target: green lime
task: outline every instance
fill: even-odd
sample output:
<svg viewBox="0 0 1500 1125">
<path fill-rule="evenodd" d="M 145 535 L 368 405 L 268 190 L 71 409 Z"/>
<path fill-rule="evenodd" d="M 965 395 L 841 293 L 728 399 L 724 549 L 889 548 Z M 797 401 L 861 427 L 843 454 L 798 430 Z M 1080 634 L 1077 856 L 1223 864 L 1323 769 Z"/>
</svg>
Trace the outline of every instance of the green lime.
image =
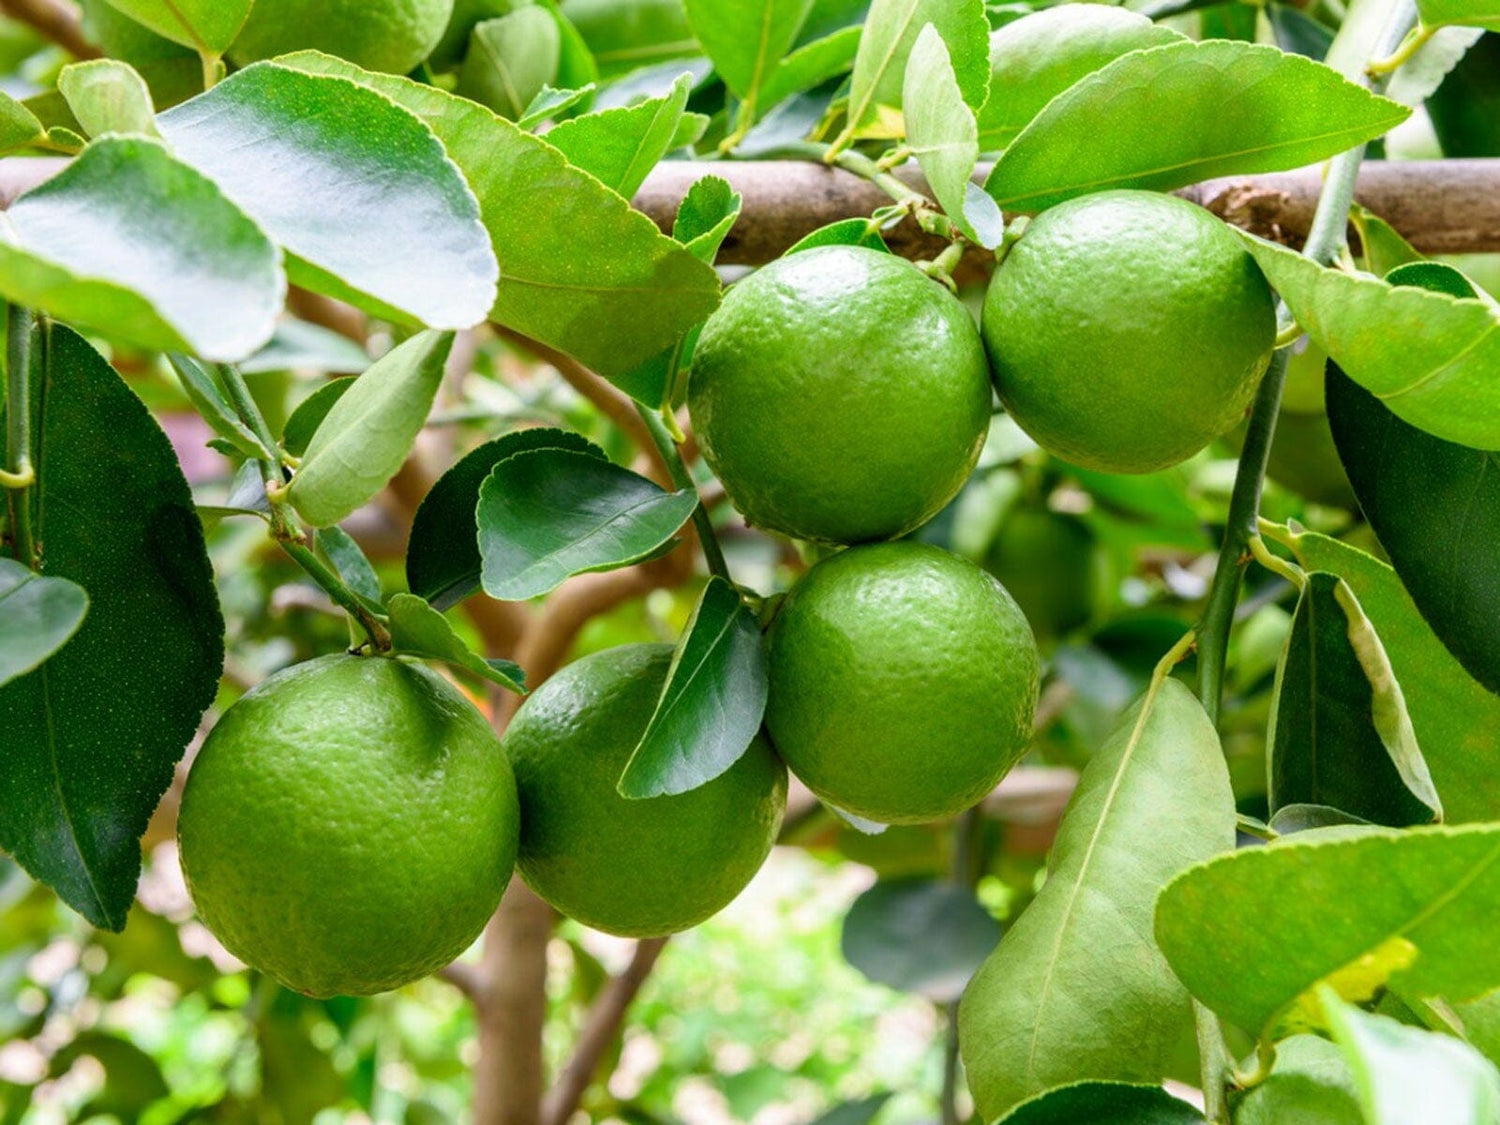
<svg viewBox="0 0 1500 1125">
<path fill-rule="evenodd" d="M 233 954 L 299 992 L 314 996 L 365 995 L 394 988 L 446 965 L 471 945 L 493 912 L 515 864 L 519 815 L 514 779 L 488 723 L 456 689 L 426 666 L 403 659 L 341 655 L 315 659 L 279 673 L 246 694 L 218 720 L 191 768 L 179 815 L 179 845 L 184 872 L 202 921 Z"/>
<path fill-rule="evenodd" d="M 1146 473 L 1181 462 L 1235 425 L 1247 408 L 1269 359 L 1277 326 L 1268 284 L 1237 237 L 1208 211 L 1172 196 L 1136 191 L 1108 191 L 1067 201 L 1035 217 L 995 273 L 985 300 L 982 328 L 1002 401 L 1023 430 L 1047 450 L 1075 464 L 1105 472 Z"/>
<path fill-rule="evenodd" d="M 1056 512 L 1024 508 L 1009 512 L 985 555 L 983 565 L 1012 595 L 1037 635 L 1051 637 L 1062 635 L 1089 622 L 1098 606 L 1104 561 L 1093 531 L 1078 517 Z"/>
<path fill-rule="evenodd" d="M 881 823 L 917 823 L 950 817 L 978 802 L 1018 760 L 1029 741 L 1040 672 L 1037 647 L 1021 610 L 999 582 L 972 563 L 930 545 L 904 541 L 852 548 L 820 562 L 793 588 L 772 624 L 769 642 L 770 693 L 765 721 L 773 743 L 792 771 L 818 796 L 838 808 Z"/>
<path fill-rule="evenodd" d="M 308 3 L 303 0 L 256 0 L 244 27 L 228 54 L 239 65 L 304 49 L 317 49 L 343 58 L 367 70 L 405 74 L 422 62 L 437 44 L 449 22 L 455 0 L 323 0 L 319 3 Z"/>
<path fill-rule="evenodd" d="M 772 263 L 731 288 L 701 334 L 692 362 L 689 408 L 706 458 L 736 506 L 752 524 L 807 539 L 849 544 L 895 537 L 923 524 L 955 495 L 973 470 L 988 427 L 992 391 L 983 348 L 972 317 L 955 297 L 903 259 L 857 246 L 828 246 L 802 251 Z"/>
<path fill-rule="evenodd" d="M 604 650 L 569 664 L 530 696 L 512 722 L 502 742 L 515 771 L 523 811 L 519 869 L 529 886 L 560 912 L 594 928 L 623 936 L 660 936 L 690 928 L 714 914 L 734 899 L 761 866 L 775 842 L 786 799 L 786 769 L 759 737 L 732 767 L 716 779 L 683 794 L 631 800 L 620 796 L 616 784 L 653 713 L 674 653 L 670 645 L 636 644 Z"/>
</svg>

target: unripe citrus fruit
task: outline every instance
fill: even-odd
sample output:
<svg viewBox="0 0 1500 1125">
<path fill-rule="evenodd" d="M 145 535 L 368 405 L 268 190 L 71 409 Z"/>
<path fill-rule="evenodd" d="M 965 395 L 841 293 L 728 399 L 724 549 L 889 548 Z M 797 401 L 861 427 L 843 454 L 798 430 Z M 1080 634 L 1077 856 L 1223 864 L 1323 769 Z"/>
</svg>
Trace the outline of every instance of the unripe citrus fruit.
<svg viewBox="0 0 1500 1125">
<path fill-rule="evenodd" d="M 229 951 L 293 989 L 314 996 L 370 994 L 399 986 L 439 969 L 463 952 L 483 928 L 513 870 L 520 816 L 512 773 L 487 722 L 459 692 L 426 666 L 398 658 L 333 655 L 300 664 L 264 681 L 230 708 L 211 731 L 191 769 L 179 813 L 181 863 L 201 919 Z"/>
<path fill-rule="evenodd" d="M 704 454 L 736 506 L 752 524 L 807 539 L 852 543 L 892 538 L 925 522 L 956 494 L 973 469 L 988 426 L 992 384 L 974 320 L 956 298 L 909 263 L 889 254 L 847 245 L 804 250 L 772 263 L 731 288 L 703 331 L 692 361 L 689 408 Z"/>
<path fill-rule="evenodd" d="M 523 813 L 519 868 L 529 887 L 560 912 L 596 929 L 625 936 L 660 936 L 692 927 L 726 906 L 752 878 L 773 847 L 785 804 L 787 772 L 760 737 L 728 771 L 700 787 L 678 795 L 629 800 L 618 793 L 617 783 L 652 715 L 672 659 L 672 646 L 642 644 L 617 647 L 585 657 L 562 669 L 528 698 L 507 730 L 503 744 L 515 771 Z"/>
<path fill-rule="evenodd" d="M 821 561 L 793 588 L 772 624 L 769 653 L 770 691 L 765 721 L 773 743 L 792 771 L 818 796 L 838 808 L 881 823 L 917 823 L 953 816 L 981 799 L 1017 761 L 1029 741 L 1040 672 L 1036 644 L 1020 608 L 997 581 L 974 564 L 930 545 L 904 541 L 853 548 Z"/>
<path fill-rule="evenodd" d="M 300 0 L 256 0 L 244 27 L 228 54 L 239 65 L 304 49 L 315 49 L 336 55 L 369 70 L 401 74 L 409 72 L 427 57 L 447 28 L 454 0 L 324 0 L 316 4 Z"/>
<path fill-rule="evenodd" d="M 1035 217 L 996 271 L 984 302 L 983 331 L 1001 400 L 1023 430 L 1047 450 L 1076 464 L 1106 472 L 1145 473 L 1183 461 L 1235 425 L 1246 409 L 1269 360 L 1276 329 L 1273 301 L 1266 281 L 1235 235 L 1209 212 L 1175 197 L 1140 191 L 1108 191 L 1067 201 Z"/>
<path fill-rule="evenodd" d="M 1057 637 L 1089 622 L 1098 603 L 1103 574 L 1101 554 L 1094 533 L 1078 517 L 1052 511 L 1021 508 L 1008 513 L 982 563 L 1016 600 L 1036 635 Z"/>
</svg>

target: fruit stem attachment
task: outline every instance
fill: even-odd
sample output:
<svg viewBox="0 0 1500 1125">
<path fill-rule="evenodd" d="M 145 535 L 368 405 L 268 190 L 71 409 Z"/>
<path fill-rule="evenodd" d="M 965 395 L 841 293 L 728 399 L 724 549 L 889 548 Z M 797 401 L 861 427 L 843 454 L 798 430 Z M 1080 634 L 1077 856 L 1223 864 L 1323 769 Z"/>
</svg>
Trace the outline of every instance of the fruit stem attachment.
<svg viewBox="0 0 1500 1125">
<path fill-rule="evenodd" d="M 683 460 L 677 445 L 659 414 L 635 402 L 635 407 L 645 425 L 674 485 L 679 489 L 696 491 L 696 486 Z M 721 578 L 733 585 L 733 581 L 715 531 L 709 511 L 703 503 L 700 494 L 692 516 L 702 551 L 710 573 Z"/>
<path fill-rule="evenodd" d="M 24 565 L 35 569 L 37 560 L 31 525 L 31 489 L 37 477 L 32 463 L 30 442 L 31 408 L 30 380 L 32 317 L 29 309 L 10 303 L 6 313 L 6 376 L 7 466 L 0 478 L 0 485 L 6 489 L 10 515 L 10 527 L 16 558 Z"/>
<path fill-rule="evenodd" d="M 840 149 L 822 142 L 798 141 L 779 146 L 770 154 L 818 161 L 838 167 L 868 181 L 886 193 L 901 207 L 905 208 L 924 232 L 949 240 L 958 239 L 959 233 L 952 223 L 930 199 L 888 171 L 878 162 L 856 151 Z"/>
</svg>

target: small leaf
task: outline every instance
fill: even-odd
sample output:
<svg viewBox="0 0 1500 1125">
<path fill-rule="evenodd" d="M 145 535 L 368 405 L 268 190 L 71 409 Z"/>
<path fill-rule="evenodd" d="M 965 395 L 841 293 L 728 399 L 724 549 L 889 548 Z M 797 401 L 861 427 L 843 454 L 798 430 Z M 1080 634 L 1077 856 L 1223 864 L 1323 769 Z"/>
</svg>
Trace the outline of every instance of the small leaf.
<svg viewBox="0 0 1500 1125">
<path fill-rule="evenodd" d="M 646 100 L 630 106 L 601 110 L 562 122 L 547 133 L 546 141 L 562 151 L 571 163 L 589 173 L 626 199 L 632 198 L 654 166 L 672 149 L 682 147 L 677 137 L 693 82 L 690 75 L 679 76 L 667 97 Z"/>
<path fill-rule="evenodd" d="M 893 1095 L 888 1092 L 881 1092 L 865 1098 L 842 1103 L 816 1119 L 811 1125 L 870 1125 L 876 1118 Z"/>
<path fill-rule="evenodd" d="M 498 600 L 521 600 L 547 593 L 573 574 L 618 568 L 657 556 L 692 515 L 699 499 L 693 488 L 668 493 L 647 479 L 587 453 L 563 449 L 539 449 L 520 453 L 498 464 L 481 486 L 478 517 L 483 590 Z"/>
<path fill-rule="evenodd" d="M 482 569 L 476 515 L 481 487 L 495 465 L 521 452 L 536 449 L 568 449 L 605 459 L 605 453 L 579 434 L 556 429 L 540 428 L 514 431 L 470 451 L 438 479 L 419 506 L 413 519 L 406 557 L 406 574 L 410 590 L 443 611 L 479 589 Z"/>
<path fill-rule="evenodd" d="M 854 62 L 848 106 L 849 128 L 859 135 L 887 137 L 901 135 L 888 111 L 900 110 L 908 59 L 919 34 L 928 23 L 934 25 L 947 46 L 962 98 L 972 109 L 984 104 L 989 83 L 988 30 L 982 0 L 873 0 Z"/>
<path fill-rule="evenodd" d="M 245 515 L 258 517 L 270 522 L 270 503 L 266 494 L 261 465 L 259 461 L 247 460 L 238 467 L 221 501 L 214 503 L 197 502 L 196 511 L 206 522 L 223 517 Z"/>
<path fill-rule="evenodd" d="M 1345 1125 L 1366 1125 L 1354 1093 L 1353 1080 L 1337 1046 L 1313 1034 L 1294 1035 L 1278 1043 L 1274 1067 L 1267 1079 L 1246 1093 L 1235 1109 L 1235 1125 Z"/>
<path fill-rule="evenodd" d="M 19 198 L 0 221 L 0 293 L 6 298 L 149 349 L 190 352 L 208 359 L 238 360 L 269 339 L 287 285 L 278 252 L 263 232 L 208 179 L 174 158 L 160 142 L 142 137 L 107 137 L 91 144 L 58 175 Z"/>
<path fill-rule="evenodd" d="M 388 608 L 393 645 L 396 651 L 449 664 L 514 692 L 525 694 L 524 671 L 515 663 L 502 660 L 488 661 L 471 651 L 458 637 L 445 617 L 420 597 L 402 593 L 391 597 Z"/>
<path fill-rule="evenodd" d="M 1417 9 L 1423 25 L 1430 27 L 1457 25 L 1500 31 L 1500 0 L 1418 0 Z"/>
<path fill-rule="evenodd" d="M 1398 827 L 1441 819 L 1441 807 L 1407 712 L 1405 699 L 1378 635 L 1349 586 L 1335 575 L 1315 571 L 1307 576 L 1278 670 L 1268 734 L 1269 800 L 1273 816 L 1285 806 L 1325 805 L 1364 821 Z"/>
<path fill-rule="evenodd" d="M 314 537 L 316 548 L 330 564 L 343 582 L 376 613 L 381 611 L 382 590 L 379 578 L 373 566 L 356 541 L 340 528 L 333 526 L 317 530 Z"/>
<path fill-rule="evenodd" d="M 1417 251 L 1388 223 L 1357 203 L 1351 206 L 1351 222 L 1358 232 L 1365 268 L 1378 276 L 1384 276 L 1399 266 L 1422 260 L 1423 256 Z"/>
<path fill-rule="evenodd" d="M 736 589 L 719 577 L 710 580 L 680 640 L 654 712 L 619 780 L 618 791 L 626 798 L 646 798 L 687 792 L 720 776 L 738 761 L 759 731 L 766 704 L 768 685 L 761 633 L 755 614 L 745 605 Z"/>
<path fill-rule="evenodd" d="M 0 91 L 0 155 L 35 145 L 45 139 L 45 130 L 42 124 L 31 110 L 9 94 Z"/>
<path fill-rule="evenodd" d="M 581 2 L 573 0 L 567 4 L 567 14 L 591 52 L 602 78 L 613 79 L 659 65 L 670 66 L 670 60 L 703 53 L 688 26 L 688 17 L 681 0 L 636 0 L 626 6 L 611 2 Z"/>
<path fill-rule="evenodd" d="M 686 0 L 685 7 L 690 28 L 727 87 L 740 101 L 759 106 L 758 95 L 763 85 L 790 51 L 811 5 L 811 0 Z"/>
<path fill-rule="evenodd" d="M 557 81 L 562 46 L 560 26 L 549 10 L 539 5 L 522 7 L 503 16 L 482 22 L 473 29 L 458 81 L 457 92 L 460 96 L 479 103 L 511 121 L 521 118 L 533 100 L 552 83 Z"/>
<path fill-rule="evenodd" d="M 559 115 L 594 95 L 595 85 L 590 84 L 577 89 L 556 89 L 545 85 L 532 100 L 516 123 L 519 128 L 529 130 Z"/>
<path fill-rule="evenodd" d="M 88 595 L 82 587 L 64 578 L 36 574 L 18 562 L 0 556 L 0 686 L 35 669 L 67 643 L 82 624 L 89 605 Z"/>
<path fill-rule="evenodd" d="M 879 224 L 872 219 L 851 218 L 836 221 L 805 236 L 786 251 L 785 256 L 819 246 L 836 245 L 852 245 L 889 253 L 889 248 L 881 234 Z"/>
<path fill-rule="evenodd" d="M 239 418 L 212 373 L 191 357 L 171 352 L 169 361 L 191 403 L 212 430 L 247 458 L 276 461 L 276 457 Z"/>
<path fill-rule="evenodd" d="M 301 516 L 316 528 L 336 524 L 374 497 L 400 469 L 422 427 L 442 379 L 445 362 L 452 343 L 452 334 L 428 331 L 415 336 L 376 361 L 332 406 L 314 434 L 288 491 L 288 498 Z"/>
<path fill-rule="evenodd" d="M 811 41 L 795 49 L 782 60 L 766 81 L 757 100 L 757 117 L 763 117 L 772 109 L 796 95 L 815 88 L 849 70 L 855 59 L 863 28 L 856 24 L 838 30 L 828 36 Z"/>
<path fill-rule="evenodd" d="M 1178 42 L 1131 52 L 1087 76 L 1053 99 L 1021 132 L 993 168 L 985 188 L 1006 210 L 1038 211 L 1075 196 L 1111 188 L 1167 190 L 1217 176 L 1293 168 L 1316 162 L 1384 133 L 1407 118 L 1411 111 L 1345 80 L 1321 64 L 1268 46 L 1223 40 Z M 1162 105 L 1177 107 L 1164 118 Z"/>
<path fill-rule="evenodd" d="M 438 328 L 468 328 L 484 319 L 495 297 L 497 265 L 483 232 L 475 196 L 437 138 L 410 112 L 360 84 L 275 64 L 259 62 L 228 77 L 213 89 L 157 116 L 159 128 L 179 157 L 211 179 L 293 256 L 287 268 L 296 283 L 354 304 L 377 315 Z"/>
<path fill-rule="evenodd" d="M 1330 806 L 1304 803 L 1283 804 L 1276 809 L 1267 823 L 1274 833 L 1284 836 L 1314 829 L 1353 825 L 1367 825 L 1372 822 Z"/>
<path fill-rule="evenodd" d="M 289 416 L 283 429 L 282 444 L 287 453 L 295 457 L 303 456 L 313 436 L 332 408 L 357 381 L 353 378 L 339 378 L 330 381 L 317 389 L 299 404 Z M 370 366 L 367 358 L 362 367 Z"/>
<path fill-rule="evenodd" d="M 116 9 L 163 37 L 213 57 L 221 56 L 233 42 L 246 22 L 254 0 L 106 0 Z"/>
<path fill-rule="evenodd" d="M 58 76 L 58 87 L 80 125 L 90 137 L 106 133 L 132 133 L 157 136 L 151 95 L 142 77 L 127 63 L 109 59 L 100 59 L 65 66 Z"/>
<path fill-rule="evenodd" d="M 724 178 L 708 175 L 694 182 L 679 205 L 673 229 L 673 237 L 706 263 L 712 265 L 719 249 L 741 213 L 743 198 Z"/>
<path fill-rule="evenodd" d="M 251 375 L 277 371 L 310 370 L 331 374 L 357 374 L 370 365 L 370 356 L 363 347 L 345 336 L 309 322 L 289 318 L 279 321 L 271 341 L 263 348 L 236 365 L 243 374 Z"/>
<path fill-rule="evenodd" d="M 972 891 L 948 881 L 920 878 L 875 884 L 856 899 L 843 922 L 841 945 L 845 959 L 871 980 L 899 990 L 913 992 L 940 1004 L 956 1002 L 972 976 L 1001 938 L 1001 925 L 979 904 Z"/>
<path fill-rule="evenodd" d="M 1056 1088 L 1024 1102 L 995 1125 L 1149 1125 L 1206 1125 L 1206 1120 L 1200 1112 L 1186 1102 L 1172 1096 L 1160 1087 L 1108 1082 L 1081 1082 Z"/>
<path fill-rule="evenodd" d="M 1482 36 L 1461 59 L 1426 102 L 1426 111 L 1445 157 L 1477 157 L 1500 156 L 1500 80 L 1500 32 L 1489 32 Z"/>
</svg>

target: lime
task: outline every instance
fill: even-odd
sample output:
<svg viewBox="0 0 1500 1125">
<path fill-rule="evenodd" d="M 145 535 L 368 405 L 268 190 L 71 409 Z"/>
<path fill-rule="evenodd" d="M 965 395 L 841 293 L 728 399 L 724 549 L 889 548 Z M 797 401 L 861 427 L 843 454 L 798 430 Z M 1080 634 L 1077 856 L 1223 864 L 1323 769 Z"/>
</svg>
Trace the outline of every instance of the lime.
<svg viewBox="0 0 1500 1125">
<path fill-rule="evenodd" d="M 1106 472 L 1145 473 L 1179 463 L 1234 426 L 1245 412 L 1268 362 L 1277 326 L 1268 284 L 1236 236 L 1211 213 L 1175 197 L 1139 191 L 1108 191 L 1065 202 L 1035 218 L 995 272 L 984 304 L 983 331 L 1002 401 L 1023 430 L 1047 450 L 1076 464 Z"/>
<path fill-rule="evenodd" d="M 301 0 L 256 0 L 244 27 L 228 54 L 238 65 L 310 48 L 336 55 L 369 70 L 401 74 L 411 71 L 428 56 L 446 30 L 455 0 L 326 0 L 311 4 Z"/>
<path fill-rule="evenodd" d="M 1023 508 L 1009 512 L 983 559 L 983 565 L 1011 594 L 1038 636 L 1056 637 L 1088 623 L 1097 609 L 1105 562 L 1093 532 L 1079 517 L 1046 510 Z"/>
<path fill-rule="evenodd" d="M 687 793 L 636 800 L 620 796 L 617 782 L 652 715 L 672 659 L 672 646 L 642 644 L 617 647 L 585 657 L 562 669 L 529 697 L 510 725 L 503 743 L 515 771 L 523 812 L 519 870 L 532 890 L 562 913 L 596 929 L 624 936 L 659 936 L 690 928 L 726 906 L 754 876 L 775 842 L 786 798 L 786 769 L 759 737 L 732 768 L 717 778 Z"/>
<path fill-rule="evenodd" d="M 971 316 L 954 296 L 902 258 L 857 246 L 828 246 L 802 251 L 772 263 L 731 288 L 703 330 L 692 361 L 689 407 L 702 450 L 735 505 L 751 523 L 806 539 L 852 543 L 892 538 L 926 522 L 956 494 L 973 469 L 988 426 L 992 392 L 983 348 Z"/>
<path fill-rule="evenodd" d="M 1029 741 L 1039 678 L 1039 653 L 1024 616 L 1003 586 L 976 565 L 933 546 L 905 541 L 852 548 L 818 563 L 791 591 L 771 627 L 769 646 L 770 693 L 765 721 L 773 743 L 794 773 L 819 797 L 841 809 L 881 823 L 917 823 L 953 816 L 981 799 L 1017 761 Z"/>
<path fill-rule="evenodd" d="M 192 767 L 181 804 L 178 829 L 182 867 L 202 921 L 232 953 L 291 988 L 312 996 L 365 995 L 400 986 L 448 964 L 472 943 L 495 908 L 513 869 L 520 816 L 513 777 L 489 725 L 458 691 L 426 666 L 398 658 L 333 655 L 297 665 L 263 682 L 230 708 L 212 730 Z"/>
</svg>

